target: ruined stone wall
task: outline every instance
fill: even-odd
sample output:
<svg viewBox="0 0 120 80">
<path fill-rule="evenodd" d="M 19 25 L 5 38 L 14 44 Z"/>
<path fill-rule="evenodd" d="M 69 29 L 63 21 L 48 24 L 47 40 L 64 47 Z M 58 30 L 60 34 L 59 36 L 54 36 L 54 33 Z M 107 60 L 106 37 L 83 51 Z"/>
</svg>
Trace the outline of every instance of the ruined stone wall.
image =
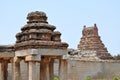
<svg viewBox="0 0 120 80">
<path fill-rule="evenodd" d="M 102 79 L 107 80 L 114 80 L 112 79 L 116 76 L 119 76 L 120 78 L 120 61 L 87 61 L 73 60 L 68 60 L 68 80 L 85 80 L 88 76 L 92 78 L 92 80 L 104 80 Z"/>
<path fill-rule="evenodd" d="M 100 79 L 104 80 L 102 79 L 107 80 L 114 80 L 112 79 L 116 76 L 119 76 L 120 78 L 120 61 L 88 61 L 72 60 L 68 60 L 68 80 L 85 80 L 89 75 L 92 79 L 93 80 L 102 80 Z M 22 80 L 28 80 L 27 75 L 27 63 L 26 65 L 24 61 L 22 61 L 21 64 L 21 70 Z M 8 80 L 11 80 L 12 74 L 11 68 L 11 64 L 9 64 L 8 73 Z M 58 64 L 55 63 L 55 70 L 54 68 L 55 72 L 54 71 L 56 77 L 57 75 L 58 77 Z M 39 67 L 38 69 L 37 67 L 38 71 L 37 75 L 39 76 Z"/>
</svg>

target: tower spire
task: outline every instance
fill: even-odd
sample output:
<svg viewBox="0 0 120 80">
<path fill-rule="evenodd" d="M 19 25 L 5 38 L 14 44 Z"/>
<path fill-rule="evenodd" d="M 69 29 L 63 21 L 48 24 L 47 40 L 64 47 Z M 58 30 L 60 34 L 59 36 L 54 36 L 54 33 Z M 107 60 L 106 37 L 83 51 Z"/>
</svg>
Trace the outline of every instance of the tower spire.
<svg viewBox="0 0 120 80">
<path fill-rule="evenodd" d="M 96 24 L 93 24 L 95 25 L 91 27 L 87 27 L 83 29 L 82 33 L 82 37 L 78 46 L 79 51 L 80 50 L 87 51 L 95 51 L 97 56 L 102 57 L 100 56 L 104 57 L 102 56 L 106 57 L 110 55 L 109 54 L 106 47 L 104 45 L 101 40 L 99 35 L 98 34 L 98 29 Z"/>
</svg>

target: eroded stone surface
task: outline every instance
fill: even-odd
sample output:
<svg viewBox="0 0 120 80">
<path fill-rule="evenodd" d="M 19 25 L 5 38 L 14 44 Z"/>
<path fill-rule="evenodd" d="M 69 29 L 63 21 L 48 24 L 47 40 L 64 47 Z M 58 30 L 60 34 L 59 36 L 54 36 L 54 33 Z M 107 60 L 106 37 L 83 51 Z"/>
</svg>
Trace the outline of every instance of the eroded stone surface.
<svg viewBox="0 0 120 80">
<path fill-rule="evenodd" d="M 53 79 L 55 75 L 59 76 L 59 80 L 85 80 L 86 77 L 89 76 L 96 80 L 101 78 L 102 77 L 110 80 L 112 78 L 117 75 L 119 75 L 119 70 L 120 72 L 119 65 L 120 61 L 115 61 L 106 60 L 106 61 L 99 58 L 109 58 L 110 55 L 102 42 L 99 35 L 98 34 L 98 30 L 96 25 L 93 26 L 95 27 L 87 27 L 89 28 L 84 27 L 83 31 L 83 35 L 81 39 L 80 43 L 78 46 L 78 50 L 70 50 L 70 51 L 67 49 L 68 45 L 67 43 L 61 42 L 61 34 L 59 31 L 55 31 L 56 27 L 54 25 L 50 25 L 47 21 L 47 18 L 46 13 L 37 11 L 36 12 L 32 12 L 28 14 L 27 18 L 28 20 L 26 25 L 21 28 L 21 32 L 19 32 L 16 36 L 17 40 L 15 45 L 0 46 L 0 80 L 49 80 L 53 80 Z M 58 60 L 57 67 L 57 69 L 55 65 L 55 60 Z M 66 56 L 68 52 L 72 56 Z M 54 70 L 54 65 L 56 69 Z"/>
<path fill-rule="evenodd" d="M 106 58 L 110 56 L 110 55 L 107 50 L 107 49 L 102 42 L 99 35 L 98 34 L 98 29 L 95 23 L 94 26 L 90 27 L 88 27 L 84 26 L 82 33 L 82 37 L 78 46 L 78 49 L 82 51 L 91 51 L 89 50 L 94 51 L 96 51 L 97 56 L 102 58 L 105 57 Z"/>
<path fill-rule="evenodd" d="M 0 45 L 0 52 L 13 52 L 14 50 L 14 45 Z"/>
<path fill-rule="evenodd" d="M 28 21 L 26 25 L 21 28 L 21 32 L 16 35 L 17 40 L 15 46 L 15 50 L 34 49 L 32 48 L 36 49 L 40 48 L 47 49 L 67 49 L 68 45 L 67 43 L 61 42 L 61 33 L 58 31 L 53 31 L 57 28 L 53 25 L 48 24 L 47 19 L 46 13 L 37 11 L 35 12 L 33 12 L 29 13 L 27 17 Z"/>
</svg>

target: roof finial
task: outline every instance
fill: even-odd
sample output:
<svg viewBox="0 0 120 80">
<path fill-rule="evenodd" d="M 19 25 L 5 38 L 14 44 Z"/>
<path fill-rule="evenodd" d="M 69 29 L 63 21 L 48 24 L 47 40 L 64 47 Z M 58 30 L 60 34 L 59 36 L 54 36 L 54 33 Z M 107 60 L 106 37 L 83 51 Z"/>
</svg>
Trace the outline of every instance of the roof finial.
<svg viewBox="0 0 120 80">
<path fill-rule="evenodd" d="M 96 23 L 94 23 L 94 27 L 97 27 Z"/>
<path fill-rule="evenodd" d="M 47 23 L 47 17 L 45 12 L 40 11 L 36 11 L 34 12 L 30 12 L 27 17 L 27 18 L 29 21 L 27 22 L 36 22 L 34 21 L 40 22 Z"/>
<path fill-rule="evenodd" d="M 86 28 L 86 25 L 84 25 L 83 28 Z"/>
</svg>

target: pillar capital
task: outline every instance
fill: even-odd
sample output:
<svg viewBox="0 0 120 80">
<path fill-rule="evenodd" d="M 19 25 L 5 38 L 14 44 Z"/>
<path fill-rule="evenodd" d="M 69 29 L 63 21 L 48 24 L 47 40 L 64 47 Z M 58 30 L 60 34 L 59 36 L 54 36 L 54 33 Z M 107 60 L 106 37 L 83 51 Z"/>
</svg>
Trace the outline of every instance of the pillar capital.
<svg viewBox="0 0 120 80">
<path fill-rule="evenodd" d="M 63 55 L 62 58 L 64 60 L 68 59 L 67 55 Z"/>
<path fill-rule="evenodd" d="M 25 61 L 40 61 L 41 60 L 41 56 L 39 55 L 27 55 L 29 56 L 25 56 Z"/>
<path fill-rule="evenodd" d="M 10 58 L 9 57 L 5 57 L 2 59 L 6 60 L 10 60 Z"/>
<path fill-rule="evenodd" d="M 15 57 L 14 58 L 14 62 L 20 62 L 21 60 L 21 58 Z"/>
<path fill-rule="evenodd" d="M 48 63 L 51 61 L 51 58 L 47 57 L 48 56 L 43 56 L 41 60 L 41 62 Z"/>
</svg>

